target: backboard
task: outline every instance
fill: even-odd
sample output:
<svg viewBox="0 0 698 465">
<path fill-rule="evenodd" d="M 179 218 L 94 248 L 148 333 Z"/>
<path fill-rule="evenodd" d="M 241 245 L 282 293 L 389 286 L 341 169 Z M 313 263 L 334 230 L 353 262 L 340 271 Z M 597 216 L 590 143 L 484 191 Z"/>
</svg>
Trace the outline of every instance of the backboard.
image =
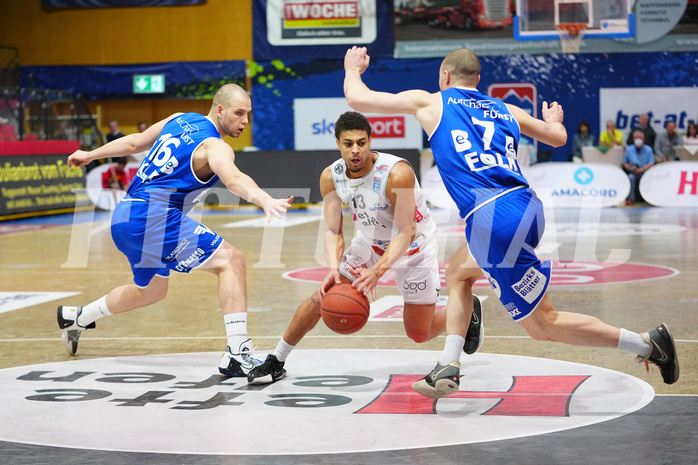
<svg viewBox="0 0 698 465">
<path fill-rule="evenodd" d="M 583 35 L 585 39 L 629 38 L 635 36 L 635 19 L 632 10 L 635 0 L 518 0 L 516 16 L 514 18 L 514 37 L 518 40 L 559 40 L 558 25 L 564 23 L 583 23 L 587 25 Z"/>
</svg>

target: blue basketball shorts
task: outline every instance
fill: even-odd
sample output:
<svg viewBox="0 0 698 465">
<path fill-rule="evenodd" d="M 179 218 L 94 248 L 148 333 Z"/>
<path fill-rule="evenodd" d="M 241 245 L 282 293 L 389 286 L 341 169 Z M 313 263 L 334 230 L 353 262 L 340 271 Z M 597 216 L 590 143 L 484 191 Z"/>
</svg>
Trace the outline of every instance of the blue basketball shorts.
<svg viewBox="0 0 698 465">
<path fill-rule="evenodd" d="M 154 276 L 168 277 L 171 270 L 186 273 L 202 265 L 214 255 L 223 242 L 220 236 L 202 224 L 185 215 L 181 210 L 152 202 L 134 199 L 121 201 L 116 207 L 112 216 L 111 231 L 113 240 L 118 249 L 125 254 L 130 262 L 135 284 L 140 287 L 146 287 Z"/>
<path fill-rule="evenodd" d="M 544 212 L 542 204 L 532 189 L 519 189 L 508 193 L 480 207 L 466 221 L 466 236 L 471 252 L 490 283 L 497 296 L 515 322 L 521 320 L 533 312 L 545 294 L 550 283 L 551 261 L 541 262 L 537 257 L 534 250 L 543 234 L 545 226 Z"/>
</svg>

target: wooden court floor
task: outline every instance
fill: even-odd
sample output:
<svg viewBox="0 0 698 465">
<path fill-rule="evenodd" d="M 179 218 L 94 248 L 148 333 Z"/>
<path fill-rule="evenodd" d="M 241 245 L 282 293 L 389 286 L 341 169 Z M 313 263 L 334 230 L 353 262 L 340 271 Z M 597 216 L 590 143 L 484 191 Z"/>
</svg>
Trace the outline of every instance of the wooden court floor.
<svg viewBox="0 0 698 465">
<path fill-rule="evenodd" d="M 532 440 L 515 440 L 486 445 L 456 446 L 415 451 L 356 455 L 264 457 L 264 450 L 258 457 L 170 456 L 85 451 L 0 442 L 0 463 L 292 463 L 467 463 L 466 456 L 475 463 L 542 463 L 551 458 L 540 451 L 562 445 L 573 454 L 552 459 L 547 463 L 596 463 L 614 458 L 624 463 L 653 463 L 644 452 L 633 451 L 634 437 L 666 452 L 661 463 L 691 463 L 685 457 L 698 452 L 695 435 L 698 400 L 698 211 L 692 209 L 609 208 L 594 212 L 570 209 L 551 211 L 539 257 L 565 262 L 610 262 L 619 258 L 629 264 L 649 265 L 676 270 L 670 277 L 648 280 L 642 270 L 628 268 L 620 281 L 552 286 L 549 291 L 556 309 L 591 314 L 613 325 L 642 333 L 665 321 L 674 334 L 681 363 L 681 379 L 673 386 L 663 384 L 657 369 L 651 366 L 649 374 L 629 353 L 532 341 L 509 317 L 488 287 L 476 287 L 476 294 L 489 297 L 483 305 L 486 336 L 481 352 L 535 357 L 581 363 L 624 373 L 648 382 L 658 395 L 642 412 L 598 426 Z M 56 323 L 56 305 L 64 304 L 82 305 L 131 280 L 129 264 L 111 242 L 107 214 L 97 213 L 94 218 L 68 215 L 0 223 L 0 296 L 14 292 L 77 292 L 75 296 L 0 313 L 0 369 L 55 362 L 129 356 L 222 351 L 225 344 L 224 329 L 217 299 L 216 277 L 204 272 L 171 276 L 168 296 L 157 304 L 98 321 L 96 330 L 84 334 L 76 358 L 65 353 Z M 272 351 L 300 302 L 317 289 L 317 283 L 284 279 L 281 274 L 298 269 L 320 266 L 321 246 L 320 209 L 313 206 L 288 213 L 295 225 L 284 228 L 230 227 L 230 223 L 249 222 L 260 217 L 259 212 L 247 210 L 203 210 L 201 221 L 246 254 L 248 272 L 249 333 L 258 351 Z M 441 350 L 443 336 L 419 345 L 406 338 L 401 321 L 370 323 L 356 335 L 336 335 L 320 324 L 299 344 L 298 349 L 360 349 Z M 461 244 L 460 223 L 446 212 L 436 212 L 442 261 Z M 395 287 L 379 287 L 378 298 L 399 293 Z M 580 462 L 576 450 L 591 460 Z M 353 232 L 350 222 L 345 225 L 345 235 Z"/>
</svg>

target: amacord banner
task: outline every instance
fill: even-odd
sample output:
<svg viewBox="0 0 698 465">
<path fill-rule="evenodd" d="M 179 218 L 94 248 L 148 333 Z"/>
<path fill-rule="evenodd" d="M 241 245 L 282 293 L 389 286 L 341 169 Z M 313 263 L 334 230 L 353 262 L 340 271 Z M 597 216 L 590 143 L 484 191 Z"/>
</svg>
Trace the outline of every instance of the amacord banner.
<svg viewBox="0 0 698 465">
<path fill-rule="evenodd" d="M 42 7 L 47 9 L 56 8 L 98 8 L 121 7 L 142 7 L 165 6 L 196 5 L 206 3 L 207 0 L 42 0 Z"/>
<path fill-rule="evenodd" d="M 253 55 L 255 60 L 294 59 L 318 59 L 343 57 L 348 46 L 356 45 L 368 47 L 370 55 L 374 57 L 392 57 L 394 44 L 392 0 L 253 0 Z"/>
</svg>

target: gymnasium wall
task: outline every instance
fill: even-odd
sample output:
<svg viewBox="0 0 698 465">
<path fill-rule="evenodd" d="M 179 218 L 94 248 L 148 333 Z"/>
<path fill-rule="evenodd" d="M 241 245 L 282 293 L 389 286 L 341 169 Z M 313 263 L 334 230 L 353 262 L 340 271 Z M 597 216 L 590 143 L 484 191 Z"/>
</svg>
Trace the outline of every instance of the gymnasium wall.
<svg viewBox="0 0 698 465">
<path fill-rule="evenodd" d="M 250 0 L 209 0 L 201 5 L 166 7 L 56 9 L 51 11 L 42 9 L 40 0 L 0 0 L 0 44 L 18 47 L 22 65 L 100 65 L 194 61 L 244 60 L 252 57 L 252 9 Z"/>
<path fill-rule="evenodd" d="M 246 60 L 252 57 L 252 9 L 250 0 L 209 0 L 201 5 L 169 7 L 58 9 L 49 11 L 41 8 L 41 0 L 0 0 L 0 45 L 18 47 L 21 66 L 111 65 L 200 61 Z M 109 119 L 120 120 L 122 133 L 136 132 L 138 121 L 155 122 L 177 111 L 207 113 L 210 106 L 209 100 L 145 98 L 96 100 L 88 103 L 90 110 L 97 115 L 104 132 Z M 236 150 L 253 144 L 249 131 L 236 140 L 226 139 Z"/>
</svg>

